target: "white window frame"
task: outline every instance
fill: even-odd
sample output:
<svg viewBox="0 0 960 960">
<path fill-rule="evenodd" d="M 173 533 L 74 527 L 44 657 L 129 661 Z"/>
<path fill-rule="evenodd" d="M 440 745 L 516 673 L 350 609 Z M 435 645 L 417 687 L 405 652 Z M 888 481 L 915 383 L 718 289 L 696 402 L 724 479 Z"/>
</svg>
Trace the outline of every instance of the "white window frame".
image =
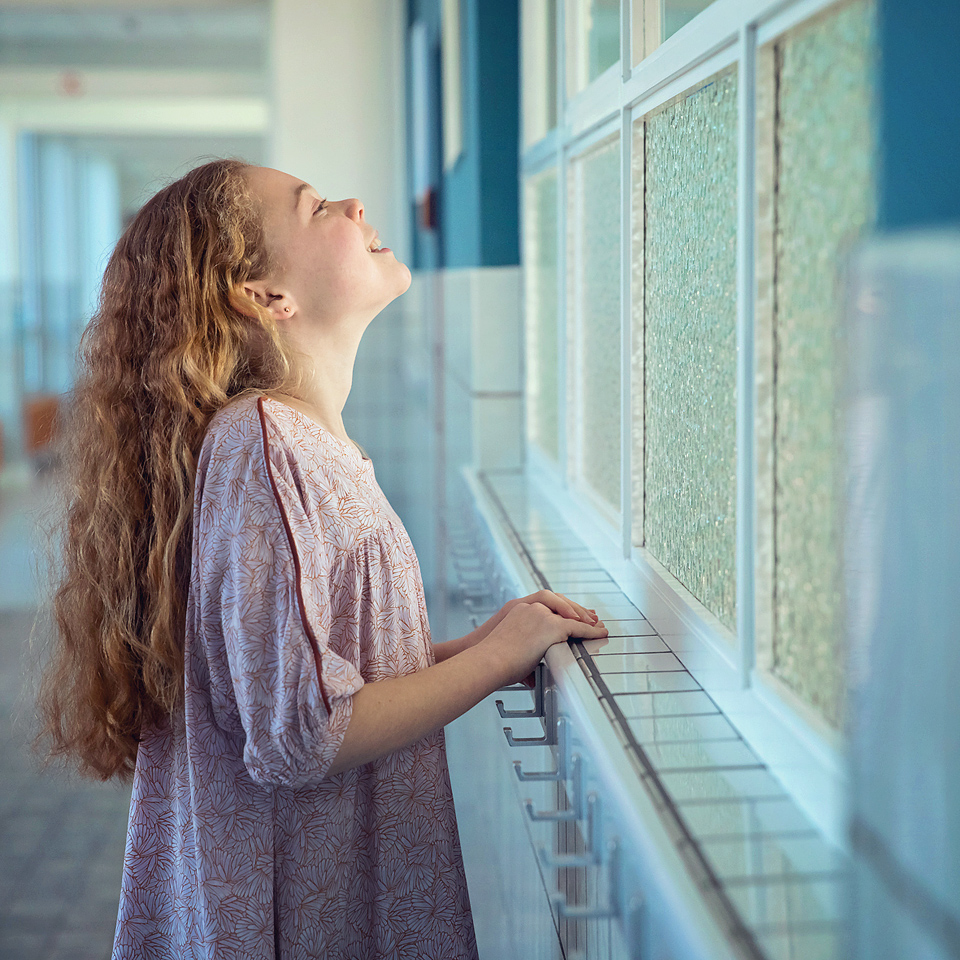
<svg viewBox="0 0 960 960">
<path fill-rule="evenodd" d="M 557 128 L 523 151 L 520 170 L 523 179 L 556 164 L 558 199 L 558 400 L 559 462 L 555 462 L 527 440 L 527 469 L 536 484 L 598 557 L 621 587 L 669 640 L 688 668 L 730 718 L 829 841 L 847 850 L 845 809 L 846 783 L 842 738 L 765 669 L 757 667 L 754 631 L 756 620 L 755 572 L 757 559 L 755 293 L 756 209 L 756 88 L 759 48 L 841 0 L 717 0 L 662 44 L 651 43 L 651 32 L 659 28 L 659 0 L 621 0 L 621 59 L 570 100 L 566 99 L 566 2 L 559 0 L 557 14 Z M 737 477 L 736 524 L 737 636 L 726 627 L 643 548 L 633 545 L 632 489 L 633 481 L 632 419 L 636 414 L 632 394 L 633 313 L 632 294 L 632 158 L 634 121 L 735 63 L 738 75 L 737 303 Z M 580 434 L 567 393 L 570 365 L 566 354 L 571 323 L 575 331 L 580 317 L 569 316 L 567 290 L 567 198 L 570 160 L 619 128 L 621 155 L 621 513 L 616 519 L 586 494 L 570 466 L 575 456 L 569 443 Z M 641 43 L 646 56 L 633 66 L 633 50 Z"/>
</svg>

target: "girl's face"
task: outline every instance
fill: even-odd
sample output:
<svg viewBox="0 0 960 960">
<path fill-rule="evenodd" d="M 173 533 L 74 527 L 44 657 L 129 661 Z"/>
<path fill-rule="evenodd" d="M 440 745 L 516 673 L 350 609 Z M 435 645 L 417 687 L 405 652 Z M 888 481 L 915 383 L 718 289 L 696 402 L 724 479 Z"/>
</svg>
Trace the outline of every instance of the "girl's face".
<svg viewBox="0 0 960 960">
<path fill-rule="evenodd" d="M 389 247 L 378 248 L 378 232 L 365 221 L 363 205 L 358 199 L 325 201 L 312 186 L 275 169 L 254 167 L 246 172 L 249 187 L 261 203 L 266 243 L 276 264 L 276 276 L 266 279 L 263 299 L 290 318 L 294 316 L 327 325 L 353 319 L 366 323 L 410 286 L 410 270 L 396 259 Z"/>
</svg>

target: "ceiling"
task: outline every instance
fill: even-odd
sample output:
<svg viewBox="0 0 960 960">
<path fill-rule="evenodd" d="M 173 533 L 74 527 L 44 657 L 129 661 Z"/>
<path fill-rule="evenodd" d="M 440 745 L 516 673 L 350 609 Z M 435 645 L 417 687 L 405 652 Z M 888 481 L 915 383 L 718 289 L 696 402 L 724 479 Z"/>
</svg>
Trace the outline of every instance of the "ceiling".
<svg viewBox="0 0 960 960">
<path fill-rule="evenodd" d="M 185 6 L 128 2 L 95 6 L 77 1 L 49 8 L 38 3 L 10 6 L 0 1 L 0 64 L 9 67 L 133 68 L 152 69 L 226 69 L 264 72 L 266 64 L 270 10 L 266 2 L 234 2 L 213 0 Z"/>
<path fill-rule="evenodd" d="M 38 3 L 9 4 L 0 0 L 0 67 L 15 80 L 8 85 L 16 90 L 15 77 L 76 72 L 108 79 L 112 70 L 135 99 L 168 93 L 170 85 L 190 91 L 202 89 L 188 78 L 226 70 L 238 94 L 264 96 L 271 7 L 263 0 L 200 0 L 189 5 L 148 2 L 87 3 L 80 0 L 57 0 L 56 7 Z M 67 143 L 72 150 L 108 158 L 119 173 L 124 209 L 129 212 L 164 183 L 212 156 L 238 156 L 255 163 L 262 162 L 265 147 L 262 136 L 217 134 L 167 134 L 162 135 L 42 134 Z"/>
<path fill-rule="evenodd" d="M 211 134 L 192 136 L 57 136 L 57 140 L 68 143 L 76 152 L 85 152 L 111 160 L 120 174 L 122 206 L 126 215 L 138 208 L 140 204 L 164 185 L 198 164 L 217 157 L 235 157 L 254 164 L 264 163 L 264 143 L 261 137 Z"/>
<path fill-rule="evenodd" d="M 96 12 L 108 10 L 119 10 L 123 11 L 136 10 L 153 11 L 170 10 L 235 9 L 268 5 L 264 0 L 197 0 L 169 2 L 169 0 L 92 0 L 57 0 L 53 3 L 48 0 L 0 0 L 0 8 L 21 11 L 44 11 L 81 10 Z"/>
</svg>

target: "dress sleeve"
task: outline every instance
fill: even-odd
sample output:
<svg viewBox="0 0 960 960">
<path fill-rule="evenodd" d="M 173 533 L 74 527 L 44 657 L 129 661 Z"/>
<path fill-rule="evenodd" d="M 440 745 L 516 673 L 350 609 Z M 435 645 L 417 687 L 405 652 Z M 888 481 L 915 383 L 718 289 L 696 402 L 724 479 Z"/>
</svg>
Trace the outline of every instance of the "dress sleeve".
<svg viewBox="0 0 960 960">
<path fill-rule="evenodd" d="M 337 525 L 336 516 L 310 517 L 298 492 L 291 451 L 270 434 L 261 408 L 259 421 L 248 421 L 201 459 L 191 582 L 194 601 L 190 613 L 209 671 L 214 721 L 244 737 L 243 760 L 252 780 L 264 786 L 301 786 L 319 783 L 338 753 L 352 712 L 352 696 L 364 683 L 357 666 L 339 656 L 330 647 L 332 578 L 337 557 L 335 546 L 324 541 L 323 530 Z M 336 512 L 336 497 L 320 498 L 318 509 Z"/>
</svg>

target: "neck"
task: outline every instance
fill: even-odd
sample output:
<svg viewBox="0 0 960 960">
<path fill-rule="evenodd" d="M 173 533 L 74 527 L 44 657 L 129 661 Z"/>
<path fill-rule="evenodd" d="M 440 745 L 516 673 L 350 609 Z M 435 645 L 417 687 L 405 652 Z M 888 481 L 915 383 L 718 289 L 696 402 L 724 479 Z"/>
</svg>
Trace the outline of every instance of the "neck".
<svg viewBox="0 0 960 960">
<path fill-rule="evenodd" d="M 352 386 L 353 371 L 360 338 L 341 337 L 318 337 L 312 342 L 305 342 L 299 338 L 290 344 L 299 355 L 297 388 L 289 393 L 276 393 L 277 398 L 289 403 L 321 424 L 326 430 L 350 443 L 341 415 Z"/>
</svg>

